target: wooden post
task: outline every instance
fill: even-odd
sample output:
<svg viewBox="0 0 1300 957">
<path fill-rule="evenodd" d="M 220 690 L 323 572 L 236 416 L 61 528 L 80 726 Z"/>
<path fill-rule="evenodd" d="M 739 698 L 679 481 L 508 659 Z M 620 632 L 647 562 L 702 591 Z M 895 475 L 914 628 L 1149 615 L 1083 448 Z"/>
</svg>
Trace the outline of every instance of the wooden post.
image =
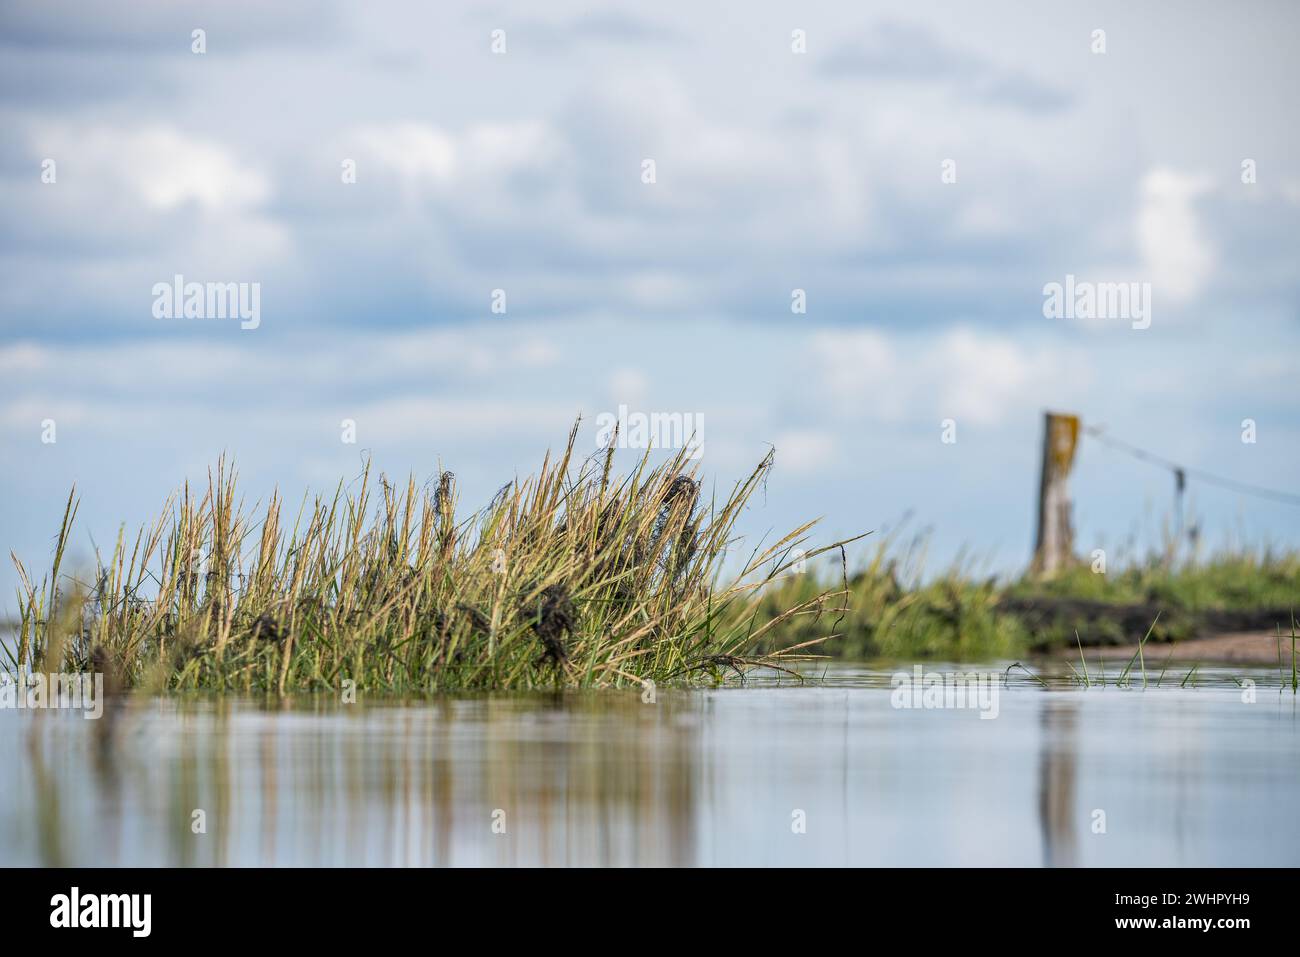
<svg viewBox="0 0 1300 957">
<path fill-rule="evenodd" d="M 1046 412 L 1045 419 L 1036 540 L 1031 572 L 1048 578 L 1073 562 L 1072 503 L 1069 496 L 1068 479 L 1075 456 L 1080 428 L 1079 418 L 1075 415 Z"/>
</svg>

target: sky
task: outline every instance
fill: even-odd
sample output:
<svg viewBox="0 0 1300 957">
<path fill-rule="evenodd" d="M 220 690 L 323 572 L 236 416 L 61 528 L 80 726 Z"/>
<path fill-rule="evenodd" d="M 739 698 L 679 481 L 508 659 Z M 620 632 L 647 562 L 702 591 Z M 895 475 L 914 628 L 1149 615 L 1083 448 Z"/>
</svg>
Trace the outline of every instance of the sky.
<svg viewBox="0 0 1300 957">
<path fill-rule="evenodd" d="M 1300 337 L 1299 7 L 1291 3 L 699 3 L 472 3 L 135 0 L 129 3 L 44 0 L 0 6 L 0 542 L 32 568 L 45 568 L 70 486 L 83 500 L 71 560 L 84 566 L 125 527 L 131 535 L 184 480 L 200 483 L 223 452 L 236 461 L 251 504 L 277 487 L 290 501 L 356 475 L 365 456 L 390 477 L 456 471 L 465 507 L 483 506 L 503 483 L 532 471 L 581 413 L 580 450 L 595 451 L 598 417 L 619 410 L 690 415 L 699 426 L 705 483 L 725 490 L 775 447 L 775 472 L 740 524 L 753 541 L 821 516 L 812 544 L 871 530 L 926 535 L 931 568 L 963 556 L 989 573 L 1015 573 L 1031 555 L 1044 409 L 1073 412 L 1120 440 L 1228 478 L 1300 493 L 1300 427 L 1293 370 Z M 1072 482 L 1079 550 L 1132 554 L 1159 543 L 1174 504 L 1172 475 L 1084 437 Z M 1297 545 L 1300 509 L 1191 480 L 1187 500 L 1208 544 Z M 1139 284 L 1149 315 L 1047 316 L 1044 288 L 1065 282 Z M 257 288 L 257 321 L 196 317 L 158 304 L 173 279 Z M 13 612 L 15 573 L 0 569 L 0 609 Z"/>
</svg>

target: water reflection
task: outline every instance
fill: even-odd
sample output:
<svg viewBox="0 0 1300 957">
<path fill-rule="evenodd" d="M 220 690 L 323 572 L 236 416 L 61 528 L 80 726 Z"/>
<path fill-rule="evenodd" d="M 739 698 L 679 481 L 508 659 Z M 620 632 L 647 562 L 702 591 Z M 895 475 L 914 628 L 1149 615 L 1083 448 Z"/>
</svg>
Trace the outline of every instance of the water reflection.
<svg viewBox="0 0 1300 957">
<path fill-rule="evenodd" d="M 1039 813 L 1043 847 L 1043 865 L 1048 866 L 1075 866 L 1075 830 L 1082 823 L 1075 807 L 1075 771 L 1077 704 L 1073 702 L 1054 702 L 1046 695 L 1040 710 L 1041 741 L 1039 755 Z"/>
<path fill-rule="evenodd" d="M 350 706 L 308 697 L 278 704 L 223 699 L 131 701 L 110 728 L 61 713 L 0 713 L 0 864 L 388 865 L 1043 864 L 1300 864 L 1300 826 L 1286 810 L 1300 795 L 1295 704 L 1291 697 L 1262 692 L 1251 707 L 1231 688 L 1048 691 L 1023 684 L 1005 688 L 997 720 L 981 720 L 975 711 L 893 709 L 879 673 L 845 671 L 818 686 L 660 692 L 656 704 L 643 703 L 639 692 L 529 696 L 490 695 Z M 1096 808 L 1106 811 L 1105 834 L 1091 828 Z"/>
</svg>

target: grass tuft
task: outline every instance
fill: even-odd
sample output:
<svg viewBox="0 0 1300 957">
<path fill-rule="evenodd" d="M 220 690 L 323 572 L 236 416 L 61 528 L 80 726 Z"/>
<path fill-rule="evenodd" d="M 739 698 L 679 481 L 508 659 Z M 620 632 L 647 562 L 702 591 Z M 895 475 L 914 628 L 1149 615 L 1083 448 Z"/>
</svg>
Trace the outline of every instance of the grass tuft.
<svg viewBox="0 0 1300 957">
<path fill-rule="evenodd" d="M 445 689 L 510 689 L 613 686 L 736 675 L 809 657 L 810 639 L 793 648 L 756 650 L 758 643 L 792 618 L 818 618 L 842 592 L 806 594 L 773 614 L 756 615 L 766 589 L 789 568 L 783 557 L 805 544 L 811 522 L 754 554 L 724 582 L 736 521 L 773 466 L 771 453 L 723 499 L 705 497 L 686 451 L 653 469 L 646 455 L 626 478 L 611 475 L 612 452 L 575 464 L 576 423 L 561 456 L 547 456 L 537 475 L 505 486 L 486 508 L 460 517 L 454 473 L 443 471 L 431 492 L 410 479 L 400 489 L 366 466 L 354 484 L 304 502 L 290 518 L 277 492 L 254 518 L 238 495 L 236 471 L 220 460 L 200 493 L 186 484 L 130 545 L 121 534 L 108 560 L 96 554 L 95 585 L 86 591 L 60 571 L 77 508 L 75 489 L 68 499 L 50 573 L 36 585 L 19 560 L 21 625 L 11 669 L 82 670 L 107 662 L 126 686 L 251 692 L 337 689 L 350 680 L 361 690 L 416 694 Z"/>
</svg>

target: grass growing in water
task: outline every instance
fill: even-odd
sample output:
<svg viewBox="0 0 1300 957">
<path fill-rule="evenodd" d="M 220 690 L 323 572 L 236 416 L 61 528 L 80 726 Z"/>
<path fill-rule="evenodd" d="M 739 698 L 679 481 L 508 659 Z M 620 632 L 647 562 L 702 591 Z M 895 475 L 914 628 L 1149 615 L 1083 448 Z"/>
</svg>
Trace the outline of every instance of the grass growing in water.
<svg viewBox="0 0 1300 957">
<path fill-rule="evenodd" d="M 1139 643 L 1136 651 L 1121 674 L 1118 684 L 1123 685 L 1129 680 L 1129 674 L 1135 661 L 1140 663 L 1143 684 L 1143 688 L 1147 688 L 1147 673 L 1145 668 L 1144 645 L 1149 640 L 1159 621 L 1159 613 Z"/>
<path fill-rule="evenodd" d="M 806 595 L 775 614 L 756 615 L 763 588 L 787 570 L 784 558 L 805 541 L 811 521 L 751 556 L 734 578 L 722 584 L 722 567 L 739 515 L 772 466 L 771 454 L 722 501 L 706 499 L 686 452 L 654 469 L 645 457 L 627 478 L 611 477 L 613 449 L 574 465 L 575 425 L 562 456 L 545 460 L 536 476 L 506 485 L 485 509 L 459 520 L 454 475 L 443 471 L 435 490 L 373 481 L 368 464 L 352 490 L 340 483 L 332 496 L 304 502 L 288 526 L 280 497 L 274 494 L 257 521 L 244 511 L 233 470 L 219 462 L 201 497 L 187 485 L 130 544 L 121 534 L 108 562 L 97 559 L 96 581 L 65 586 L 60 574 L 77 508 L 75 492 L 69 497 L 50 574 L 35 585 L 15 555 L 22 586 L 17 654 L 6 647 L 11 669 L 53 671 L 107 668 L 124 684 L 154 689 L 304 690 L 338 688 L 348 679 L 362 689 L 410 694 L 450 688 L 598 687 L 643 682 L 714 680 L 799 659 L 808 646 L 755 652 L 766 635 L 794 618 L 819 618 L 840 595 L 827 591 Z"/>
</svg>

